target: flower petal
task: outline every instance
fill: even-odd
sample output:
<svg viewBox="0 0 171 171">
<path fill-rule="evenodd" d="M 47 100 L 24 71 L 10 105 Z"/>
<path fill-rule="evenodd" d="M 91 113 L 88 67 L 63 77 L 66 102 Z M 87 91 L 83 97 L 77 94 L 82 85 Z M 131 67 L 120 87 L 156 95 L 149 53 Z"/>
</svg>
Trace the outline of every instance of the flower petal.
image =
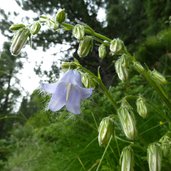
<svg viewBox="0 0 171 171">
<path fill-rule="evenodd" d="M 48 93 L 53 94 L 56 90 L 58 83 L 50 83 L 52 84 L 46 83 L 41 83 L 40 87 L 41 87 L 42 90 L 47 92 Z"/>
<path fill-rule="evenodd" d="M 61 109 L 66 103 L 66 85 L 63 83 L 59 83 L 57 87 L 56 86 L 56 91 L 54 92 L 48 105 L 48 108 L 52 111 L 57 111 Z"/>
<path fill-rule="evenodd" d="M 70 95 L 67 102 L 66 101 L 66 106 L 67 110 L 71 112 L 72 113 L 76 114 L 80 114 L 80 104 L 81 98 L 80 89 L 77 87 L 72 85 L 70 92 Z"/>
<path fill-rule="evenodd" d="M 61 82 L 70 83 L 74 85 L 77 85 L 82 87 L 81 76 L 79 72 L 75 70 L 69 70 L 63 74 L 63 77 L 62 75 L 59 81 Z"/>
<path fill-rule="evenodd" d="M 93 89 L 94 88 L 84 88 L 80 87 L 81 95 L 81 99 L 85 99 L 91 96 Z"/>
</svg>

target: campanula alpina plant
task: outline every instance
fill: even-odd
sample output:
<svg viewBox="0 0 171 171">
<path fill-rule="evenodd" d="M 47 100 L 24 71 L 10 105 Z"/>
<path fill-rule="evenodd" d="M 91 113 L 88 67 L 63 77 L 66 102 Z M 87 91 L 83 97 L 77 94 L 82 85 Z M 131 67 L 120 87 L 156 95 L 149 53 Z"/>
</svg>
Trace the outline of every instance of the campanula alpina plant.
<svg viewBox="0 0 171 171">
<path fill-rule="evenodd" d="M 46 92 L 52 95 L 51 99 L 48 105 L 48 109 L 49 109 L 54 112 L 60 110 L 65 104 L 68 111 L 75 114 L 80 114 L 80 104 L 81 100 L 85 99 L 91 96 L 93 89 L 91 88 L 85 88 L 82 86 L 81 77 L 80 73 L 76 70 L 68 70 L 58 81 L 57 83 L 47 84 L 49 83 L 42 83 L 41 85 L 41 89 Z"/>
</svg>

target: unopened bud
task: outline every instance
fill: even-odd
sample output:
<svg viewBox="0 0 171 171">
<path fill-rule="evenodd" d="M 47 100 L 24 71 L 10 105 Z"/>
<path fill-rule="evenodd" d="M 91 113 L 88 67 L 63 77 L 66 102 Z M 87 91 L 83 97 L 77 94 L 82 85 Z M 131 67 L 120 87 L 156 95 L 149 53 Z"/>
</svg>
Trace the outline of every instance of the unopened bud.
<svg viewBox="0 0 171 171">
<path fill-rule="evenodd" d="M 102 60 L 103 59 L 105 58 L 107 53 L 106 48 L 107 47 L 103 44 L 101 44 L 98 49 L 99 56 Z"/>
<path fill-rule="evenodd" d="M 84 36 L 84 37 L 80 42 L 77 52 L 79 56 L 80 57 L 84 57 L 88 55 L 91 50 L 93 46 L 93 38 L 90 36 Z"/>
<path fill-rule="evenodd" d="M 18 55 L 25 44 L 27 40 L 30 35 L 30 33 L 29 29 L 25 28 L 23 29 L 21 29 L 16 32 L 13 38 L 12 43 L 10 49 L 12 55 L 16 56 Z"/>
<path fill-rule="evenodd" d="M 161 144 L 161 148 L 163 156 L 163 157 L 168 158 L 171 154 L 171 132 L 168 133 L 162 137 L 159 141 Z"/>
<path fill-rule="evenodd" d="M 79 24 L 78 24 L 74 26 L 73 31 L 74 32 L 72 32 L 74 37 L 79 40 L 83 39 L 83 38 L 85 34 L 85 30 L 83 25 Z"/>
<path fill-rule="evenodd" d="M 121 171 L 134 171 L 134 154 L 133 149 L 129 146 L 125 147 L 123 148 L 125 149 L 123 149 L 120 157 Z"/>
<path fill-rule="evenodd" d="M 144 68 L 139 62 L 135 61 L 133 63 L 134 68 L 140 73 L 142 73 L 144 70 Z"/>
<path fill-rule="evenodd" d="M 153 71 L 150 71 L 151 78 L 156 82 L 160 84 L 167 84 L 167 81 L 164 76 L 154 69 Z"/>
<path fill-rule="evenodd" d="M 12 31 L 15 31 L 25 27 L 25 25 L 23 24 L 15 24 L 11 25 L 9 29 Z"/>
<path fill-rule="evenodd" d="M 153 143 L 149 145 L 147 149 L 147 158 L 149 167 L 149 171 L 160 171 L 161 169 L 162 153 L 160 146 L 158 143 Z"/>
<path fill-rule="evenodd" d="M 56 16 L 56 20 L 59 24 L 60 23 L 64 22 L 66 17 L 65 10 L 63 9 L 59 9 L 57 12 Z"/>
<path fill-rule="evenodd" d="M 146 105 L 145 100 L 142 96 L 139 96 L 136 102 L 137 110 L 138 113 L 141 117 L 146 118 L 147 116 L 147 109 Z"/>
<path fill-rule="evenodd" d="M 136 138 L 137 134 L 136 123 L 135 119 L 134 114 L 131 109 L 129 105 L 127 108 L 127 105 L 123 104 L 122 104 L 120 108 L 117 111 L 118 115 L 123 131 L 125 135 L 128 139 L 133 140 Z"/>
<path fill-rule="evenodd" d="M 30 31 L 32 35 L 34 35 L 38 33 L 40 31 L 41 27 L 40 22 L 36 21 L 38 22 L 36 22 L 31 26 Z"/>
<path fill-rule="evenodd" d="M 62 69 L 76 69 L 78 67 L 76 63 L 74 62 L 64 62 L 61 66 Z"/>
<path fill-rule="evenodd" d="M 98 130 L 99 134 L 98 135 L 98 141 L 100 146 L 106 146 L 108 143 L 111 137 L 113 136 L 114 132 L 114 125 L 112 119 L 108 117 L 105 117 L 105 119 L 104 117 L 100 123 Z"/>
<path fill-rule="evenodd" d="M 120 54 L 124 52 L 125 51 L 125 47 L 123 41 L 118 38 L 114 39 L 110 42 L 110 50 L 112 53 L 113 54 Z"/>
<path fill-rule="evenodd" d="M 124 81 L 128 79 L 128 62 L 127 58 L 125 54 L 123 54 L 115 63 L 115 69 L 118 76 L 121 81 Z"/>
<path fill-rule="evenodd" d="M 90 74 L 84 73 L 82 75 L 82 81 L 83 85 L 87 88 L 95 88 L 97 84 L 93 78 L 88 75 Z"/>
</svg>

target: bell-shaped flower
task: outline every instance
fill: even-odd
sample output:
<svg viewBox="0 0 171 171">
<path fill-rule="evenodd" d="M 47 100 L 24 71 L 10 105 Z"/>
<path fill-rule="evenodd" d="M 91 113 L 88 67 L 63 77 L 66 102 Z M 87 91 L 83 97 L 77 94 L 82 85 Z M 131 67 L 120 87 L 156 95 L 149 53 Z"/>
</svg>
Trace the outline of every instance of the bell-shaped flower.
<svg viewBox="0 0 171 171">
<path fill-rule="evenodd" d="M 81 100 L 85 99 L 91 96 L 93 88 L 85 88 L 82 86 L 81 77 L 80 73 L 78 71 L 74 70 L 68 70 L 59 80 L 57 83 L 52 83 L 50 84 L 46 83 L 42 83 L 41 85 L 41 89 L 46 92 L 52 95 L 50 101 L 48 105 L 48 109 L 49 109 L 52 111 L 57 111 L 61 109 L 62 107 L 66 105 L 67 110 L 72 113 L 76 114 L 80 114 L 80 104 Z"/>
</svg>

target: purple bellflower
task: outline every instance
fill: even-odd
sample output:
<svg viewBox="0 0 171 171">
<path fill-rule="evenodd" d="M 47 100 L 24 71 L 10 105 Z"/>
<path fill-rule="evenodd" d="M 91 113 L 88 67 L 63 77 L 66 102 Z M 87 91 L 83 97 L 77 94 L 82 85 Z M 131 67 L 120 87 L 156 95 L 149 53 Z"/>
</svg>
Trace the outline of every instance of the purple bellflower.
<svg viewBox="0 0 171 171">
<path fill-rule="evenodd" d="M 49 109 L 54 112 L 59 110 L 65 105 L 66 105 L 66 109 L 70 112 L 76 114 L 80 114 L 80 104 L 81 100 L 85 99 L 91 96 L 93 89 L 94 88 L 84 88 L 81 81 L 81 76 L 79 72 L 75 70 L 68 70 L 58 81 L 57 83 L 52 83 L 50 84 L 46 83 L 42 83 L 41 85 L 41 89 L 46 92 L 52 95 L 52 96 L 48 105 L 48 109 Z"/>
</svg>

